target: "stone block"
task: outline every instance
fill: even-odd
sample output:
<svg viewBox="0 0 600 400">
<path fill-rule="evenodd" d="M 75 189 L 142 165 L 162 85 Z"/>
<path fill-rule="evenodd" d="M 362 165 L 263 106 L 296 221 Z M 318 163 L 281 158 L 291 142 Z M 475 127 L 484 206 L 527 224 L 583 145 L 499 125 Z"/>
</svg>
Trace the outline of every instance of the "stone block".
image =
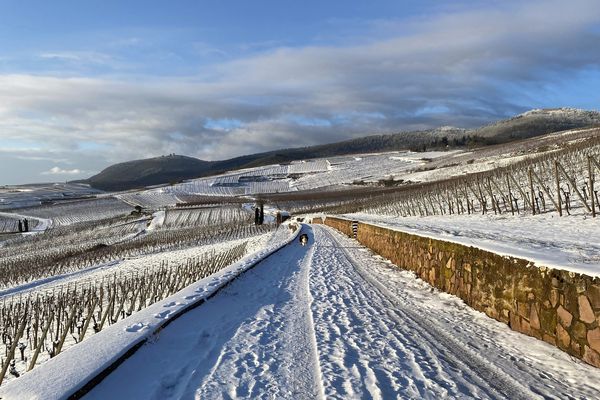
<svg viewBox="0 0 600 400">
<path fill-rule="evenodd" d="M 527 334 L 527 335 L 531 335 L 532 334 L 531 329 L 530 322 L 523 318 L 521 318 L 520 324 L 521 328 L 521 332 Z"/>
<path fill-rule="evenodd" d="M 560 324 L 566 328 L 570 327 L 573 318 L 572 314 L 567 311 L 562 305 L 560 305 L 557 310 L 558 322 L 559 320 Z"/>
<path fill-rule="evenodd" d="M 581 295 L 578 297 L 579 313 L 579 319 L 584 322 L 591 323 L 595 321 L 595 315 L 593 311 L 590 303 L 588 299 L 585 295 Z"/>
<path fill-rule="evenodd" d="M 588 287 L 587 294 L 588 298 L 590 301 L 594 309 L 600 309 L 600 286 L 598 285 L 591 285 Z"/>
<path fill-rule="evenodd" d="M 541 326 L 537 311 L 535 305 L 532 305 L 530 314 L 529 319 L 530 324 L 532 328 L 537 330 L 541 329 Z"/>
<path fill-rule="evenodd" d="M 549 300 L 546 300 L 542 303 L 545 308 L 552 308 L 552 306 Z"/>
<path fill-rule="evenodd" d="M 585 345 L 584 350 L 583 360 L 588 363 L 597 367 L 600 367 L 600 354 L 597 352 L 591 349 L 587 346 L 586 347 Z"/>
<path fill-rule="evenodd" d="M 509 322 L 510 320 L 509 325 L 513 330 L 521 332 L 520 320 L 519 316 L 514 313 L 510 312 Z"/>
<path fill-rule="evenodd" d="M 577 293 L 580 294 L 585 293 L 586 291 L 586 281 L 583 279 L 577 279 L 575 283 Z"/>
<path fill-rule="evenodd" d="M 517 305 L 517 311 L 520 317 L 521 316 L 523 318 L 529 318 L 530 311 L 529 308 L 529 304 L 525 302 L 518 302 Z"/>
<path fill-rule="evenodd" d="M 573 324 L 573 326 L 571 332 L 572 332 L 572 336 L 579 341 L 582 342 L 586 340 L 587 329 L 584 323 L 577 321 Z"/>
<path fill-rule="evenodd" d="M 557 345 L 556 341 L 556 337 L 548 334 L 543 334 L 542 339 L 544 341 L 550 344 L 555 346 Z"/>
<path fill-rule="evenodd" d="M 560 348 L 564 349 L 568 349 L 570 345 L 571 339 L 568 332 L 559 324 L 558 323 L 556 327 L 557 332 L 558 344 Z"/>
<path fill-rule="evenodd" d="M 595 350 L 596 351 L 600 352 L 600 327 L 587 331 L 587 340 L 591 348 Z"/>
</svg>

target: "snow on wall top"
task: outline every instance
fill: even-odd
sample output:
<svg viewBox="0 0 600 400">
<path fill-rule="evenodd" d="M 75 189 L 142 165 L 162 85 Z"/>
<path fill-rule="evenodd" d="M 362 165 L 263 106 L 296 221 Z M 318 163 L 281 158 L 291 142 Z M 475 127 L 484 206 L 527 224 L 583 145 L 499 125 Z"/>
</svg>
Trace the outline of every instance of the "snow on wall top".
<svg viewBox="0 0 600 400">
<path fill-rule="evenodd" d="M 550 214 L 531 216 L 512 217 L 489 215 L 464 215 L 417 217 L 395 217 L 359 213 L 346 215 L 350 218 L 421 236 L 472 246 L 498 254 L 525 259 L 533 262 L 539 266 L 561 269 L 600 278 L 600 221 L 589 217 L 579 216 L 560 217 Z"/>
</svg>

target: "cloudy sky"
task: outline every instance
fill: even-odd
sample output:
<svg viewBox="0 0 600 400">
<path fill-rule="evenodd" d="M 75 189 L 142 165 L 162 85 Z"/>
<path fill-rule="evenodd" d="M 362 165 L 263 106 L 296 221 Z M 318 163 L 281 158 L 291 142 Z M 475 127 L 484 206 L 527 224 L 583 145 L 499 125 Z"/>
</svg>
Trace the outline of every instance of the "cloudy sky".
<svg viewBox="0 0 600 400">
<path fill-rule="evenodd" d="M 473 127 L 535 108 L 568 106 L 589 109 L 600 109 L 600 0 L 547 0 L 539 1 L 483 0 L 461 1 L 421 0 L 350 1 L 226 0 L 155 1 L 119 0 L 54 1 L 0 0 L 0 184 L 58 181 L 87 177 L 116 162 L 173 153 L 213 160 L 265 150 L 330 142 L 369 134 L 445 126 Z"/>
</svg>

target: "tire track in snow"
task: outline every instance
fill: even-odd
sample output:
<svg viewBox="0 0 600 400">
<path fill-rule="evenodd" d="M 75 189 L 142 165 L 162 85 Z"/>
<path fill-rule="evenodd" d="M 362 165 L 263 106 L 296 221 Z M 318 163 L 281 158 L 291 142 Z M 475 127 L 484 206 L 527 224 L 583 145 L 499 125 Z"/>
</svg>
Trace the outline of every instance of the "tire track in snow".
<svg viewBox="0 0 600 400">
<path fill-rule="evenodd" d="M 322 391 L 319 386 L 319 370 L 317 362 L 313 328 L 309 306 L 308 275 L 314 247 L 300 248 L 297 244 L 293 244 L 290 254 L 281 254 L 280 258 L 268 261 L 278 269 L 277 293 L 273 297 L 272 288 L 259 286 L 255 290 L 267 292 L 273 303 L 260 311 L 266 315 L 240 326 L 230 341 L 222 348 L 217 361 L 199 385 L 194 381 L 188 387 L 188 394 L 193 393 L 196 398 L 222 398 L 223 383 L 228 381 L 229 391 L 228 395 L 232 398 L 270 398 L 309 399 L 317 398 Z M 245 353 L 246 357 L 239 359 L 237 355 Z M 311 227 L 303 227 L 307 231 L 311 231 Z M 258 378 L 255 372 L 258 367 Z M 269 285 L 266 281 L 261 285 Z"/>
<path fill-rule="evenodd" d="M 395 398 L 400 395 L 406 398 L 441 398 L 456 393 L 452 377 L 436 364 L 428 361 L 434 358 L 427 347 L 415 345 L 413 335 L 403 335 L 396 322 L 385 315 L 385 307 L 376 292 L 355 273 L 352 266 L 336 244 L 327 235 L 323 228 L 317 227 L 315 233 L 317 244 L 311 274 L 311 289 L 314 299 L 313 310 L 321 368 L 323 372 L 326 398 Z"/>
<path fill-rule="evenodd" d="M 510 330 L 506 325 L 492 319 L 481 313 L 470 308 L 457 297 L 434 290 L 430 285 L 416 278 L 413 273 L 401 270 L 351 239 L 332 230 L 328 230 L 351 260 L 358 271 L 370 282 L 385 291 L 387 298 L 393 299 L 389 309 L 393 317 L 411 320 L 418 325 L 422 321 L 428 329 L 432 344 L 445 343 L 470 357 L 475 356 L 475 364 L 484 363 L 485 369 L 475 368 L 476 373 L 500 388 L 495 390 L 507 394 L 515 383 L 522 396 L 549 399 L 577 399 L 600 398 L 597 370 L 569 356 L 556 348 L 538 340 Z M 397 310 L 407 310 L 409 315 L 398 315 Z"/>
<path fill-rule="evenodd" d="M 538 397 L 536 395 L 444 331 L 437 328 L 415 310 L 405 307 L 389 292 L 365 272 L 365 268 L 356 263 L 334 236 L 323 227 L 318 227 L 315 234 L 321 237 L 323 260 L 329 260 L 328 270 L 323 269 L 321 279 L 314 279 L 316 292 L 323 288 L 323 281 L 341 295 L 329 294 L 338 307 L 331 305 L 321 313 L 325 327 L 335 325 L 322 333 L 320 338 L 325 342 L 319 347 L 326 361 L 321 364 L 331 363 L 337 367 L 329 369 L 325 375 L 331 377 L 326 384 L 326 395 L 336 398 L 351 397 L 367 395 L 372 398 L 382 398 L 380 389 L 389 390 L 383 397 L 395 397 L 399 394 L 413 398 L 461 397 L 507 398 L 517 399 Z M 400 374 L 392 372 L 384 363 L 394 365 L 401 370 Z M 336 357 L 345 360 L 336 365 Z M 330 348 L 335 356 L 327 355 Z M 331 341 L 332 332 L 336 339 Z M 336 318 L 330 316 L 335 312 Z"/>
<path fill-rule="evenodd" d="M 319 397 L 320 389 L 314 337 L 309 311 L 308 272 L 312 250 L 292 243 L 263 261 L 236 280 L 216 296 L 201 306 L 187 313 L 160 332 L 152 343 L 147 344 L 96 387 L 86 398 L 123 398 L 168 399 L 208 398 L 213 399 L 246 398 L 311 399 Z"/>
<path fill-rule="evenodd" d="M 505 326 L 475 312 L 451 296 L 438 293 L 409 273 L 385 266 L 364 247 L 324 226 L 304 226 L 302 230 L 310 235 L 308 248 L 293 243 L 257 265 L 209 301 L 173 322 L 90 393 L 89 398 L 139 398 L 150 399 L 203 398 L 351 399 L 358 398 L 374 399 L 507 398 L 597 398 L 597 371 L 570 361 L 558 350 L 554 353 L 544 344 L 511 331 Z M 517 335 L 524 344 L 512 345 Z M 555 365 L 544 365 L 555 357 Z M 528 348 L 540 346 L 535 352 Z"/>
</svg>

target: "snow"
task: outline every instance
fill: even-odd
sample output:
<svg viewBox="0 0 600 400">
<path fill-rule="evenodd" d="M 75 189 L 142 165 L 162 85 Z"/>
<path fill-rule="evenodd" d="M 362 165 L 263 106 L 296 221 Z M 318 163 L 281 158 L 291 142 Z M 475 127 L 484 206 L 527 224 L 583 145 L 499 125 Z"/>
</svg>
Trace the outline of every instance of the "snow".
<svg viewBox="0 0 600 400">
<path fill-rule="evenodd" d="M 38 206 L 46 201 L 50 201 L 72 199 L 80 198 L 84 196 L 97 195 L 101 193 L 99 190 L 93 189 L 88 185 L 83 184 L 63 183 L 47 183 L 45 184 L 13 185 L 0 185 L 0 209 L 13 209 L 25 207 Z"/>
<path fill-rule="evenodd" d="M 563 217 L 550 213 L 533 216 L 489 215 L 463 215 L 416 217 L 395 217 L 358 213 L 346 215 L 347 218 L 390 228 L 396 230 L 431 238 L 438 239 L 475 247 L 502 255 L 517 257 L 531 261 L 540 266 L 566 270 L 587 275 L 600 277 L 600 219 L 582 215 Z"/>
<path fill-rule="evenodd" d="M 68 281 L 80 280 L 82 276 L 88 276 L 93 272 L 97 272 L 100 270 L 110 269 L 122 263 L 122 260 L 114 260 L 112 261 L 92 266 L 81 270 L 63 274 L 55 275 L 49 277 L 36 280 L 12 287 L 0 290 L 0 298 L 2 298 L 17 294 L 22 294 L 26 292 L 39 290 L 41 288 L 51 287 L 59 282 L 63 284 Z"/>
<path fill-rule="evenodd" d="M 166 187 L 156 188 L 135 192 L 127 192 L 116 195 L 116 197 L 130 204 L 155 209 L 173 206 L 188 195 L 233 196 L 288 192 L 321 188 L 333 188 L 356 181 L 375 182 L 381 179 L 387 179 L 390 175 L 401 176 L 426 164 L 429 160 L 454 156 L 462 151 L 452 151 L 434 151 L 417 153 L 408 151 L 398 151 L 378 153 L 359 154 L 351 156 L 339 156 L 309 160 L 294 161 L 288 165 L 272 165 L 238 170 L 214 176 L 196 179 Z"/>
<path fill-rule="evenodd" d="M 121 398 L 175 398 L 179 397 L 212 399 L 229 396 L 233 398 L 245 397 L 254 398 L 263 396 L 267 393 L 270 398 L 313 398 L 320 392 L 315 363 L 300 364 L 296 361 L 308 358 L 315 360 L 316 353 L 308 310 L 309 296 L 306 290 L 308 279 L 306 267 L 300 272 L 300 265 L 308 263 L 311 253 L 295 243 L 261 263 L 214 298 L 184 316 L 162 331 L 159 338 L 145 346 L 128 360 L 88 395 L 88 399 Z"/>
<path fill-rule="evenodd" d="M 208 398 L 212 399 L 255 398 L 299 399 L 396 398 L 436 399 L 441 398 L 598 398 L 600 385 L 597 370 L 546 343 L 510 330 L 507 326 L 471 309 L 458 298 L 436 291 L 409 272 L 401 270 L 326 226 L 302 227 L 310 237 L 308 248 L 293 243 L 262 262 L 201 306 L 190 311 L 156 335 L 88 394 L 87 399 L 126 398 Z M 142 320 L 125 326 L 136 333 L 150 331 Z M 174 303 L 164 302 L 162 313 Z"/>
<path fill-rule="evenodd" d="M 150 231 L 161 228 L 163 225 L 165 220 L 165 216 L 166 214 L 164 210 L 160 210 L 162 211 L 157 211 L 153 213 L 153 217 L 146 230 Z"/>
<path fill-rule="evenodd" d="M 60 289 L 65 286 L 75 284 L 81 287 L 86 286 L 86 283 L 99 281 L 106 277 L 112 277 L 115 273 L 120 274 L 136 273 L 158 267 L 166 263 L 174 265 L 215 252 L 223 252 L 243 243 L 247 242 L 247 253 L 250 254 L 259 251 L 268 245 L 269 241 L 278 240 L 271 231 L 264 234 L 247 238 L 225 241 L 214 244 L 202 245 L 179 250 L 163 251 L 156 253 L 116 260 L 98 264 L 76 271 L 40 279 L 12 287 L 0 290 L 0 299 L 18 295 L 23 295 L 29 292 L 42 293 Z M 64 348 L 69 347 L 67 341 Z M 40 356 L 40 362 L 44 357 Z"/>
<path fill-rule="evenodd" d="M 97 220 L 113 218 L 129 214 L 132 210 L 130 205 L 115 198 L 108 197 L 65 202 L 27 209 L 26 213 L 35 217 L 51 219 L 53 227 L 70 225 L 81 222 L 88 222 Z"/>
<path fill-rule="evenodd" d="M 269 246 L 210 276 L 191 285 L 172 296 L 148 307 L 90 337 L 78 345 L 70 348 L 19 378 L 11 381 L 0 387 L 0 399 L 64 399 L 70 397 L 92 379 L 137 345 L 157 337 L 158 332 L 173 319 L 201 303 L 229 284 L 234 279 L 266 257 L 280 249 L 293 240 L 300 230 L 293 235 L 279 235 L 284 241 L 276 240 Z"/>
<path fill-rule="evenodd" d="M 29 215 L 25 215 L 17 213 L 0 212 L 0 217 L 3 217 L 17 219 L 33 219 L 39 221 L 37 225 L 31 228 L 29 233 L 42 232 L 52 226 L 52 220 L 50 219 L 42 218 Z"/>
</svg>

